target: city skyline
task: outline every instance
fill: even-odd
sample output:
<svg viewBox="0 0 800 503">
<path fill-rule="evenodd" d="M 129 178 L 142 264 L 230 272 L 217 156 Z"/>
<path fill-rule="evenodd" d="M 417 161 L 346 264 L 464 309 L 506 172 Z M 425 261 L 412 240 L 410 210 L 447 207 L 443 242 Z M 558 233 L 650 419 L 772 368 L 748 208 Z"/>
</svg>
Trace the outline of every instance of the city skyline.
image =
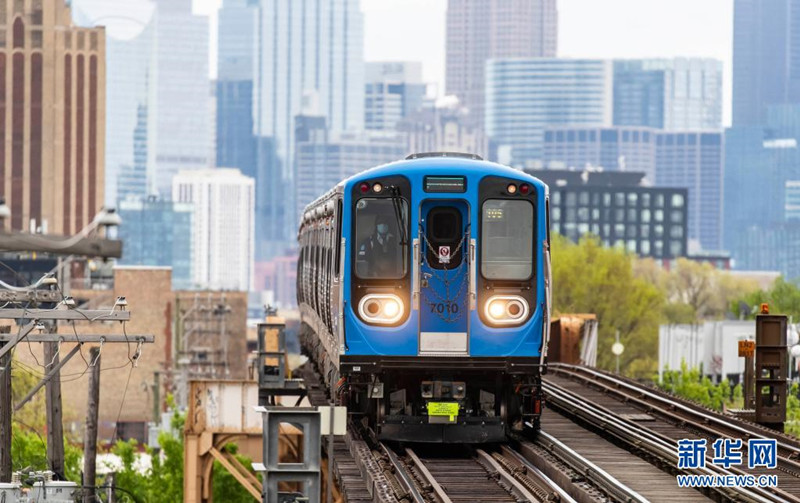
<svg viewBox="0 0 800 503">
<path fill-rule="evenodd" d="M 723 61 L 723 127 L 731 124 L 733 25 L 733 0 L 707 0 L 703 2 L 688 0 L 675 0 L 667 2 L 642 2 L 638 0 L 607 0 L 600 2 L 589 0 L 558 0 L 558 57 L 617 59 L 692 57 L 714 58 Z M 423 65 L 423 79 L 435 85 L 438 97 L 444 94 L 445 56 L 445 31 L 447 0 L 361 0 L 361 8 L 364 15 L 365 61 L 420 61 Z M 212 69 L 216 70 L 216 10 L 223 0 L 194 0 L 194 12 L 209 15 L 211 20 Z"/>
</svg>

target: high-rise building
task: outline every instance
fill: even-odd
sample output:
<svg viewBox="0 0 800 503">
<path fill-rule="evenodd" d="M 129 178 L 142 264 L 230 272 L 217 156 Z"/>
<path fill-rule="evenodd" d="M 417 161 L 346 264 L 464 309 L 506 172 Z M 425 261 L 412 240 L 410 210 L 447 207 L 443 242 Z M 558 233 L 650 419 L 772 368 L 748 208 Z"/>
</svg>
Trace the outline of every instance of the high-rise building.
<svg viewBox="0 0 800 503">
<path fill-rule="evenodd" d="M 605 171 L 630 171 L 644 173 L 646 181 L 652 184 L 655 180 L 655 137 L 658 132 L 652 128 L 636 127 L 594 127 L 550 126 L 544 132 L 543 162 L 545 167 L 577 169 L 581 170 L 588 167 L 601 168 Z"/>
<path fill-rule="evenodd" d="M 494 157 L 490 142 L 482 128 L 466 125 L 464 120 L 465 114 L 457 108 L 437 107 L 424 109 L 419 112 L 408 117 L 398 124 L 397 129 L 408 137 L 408 152 L 412 153 L 431 152 L 458 152 L 476 154 L 486 159 L 490 159 Z"/>
<path fill-rule="evenodd" d="M 800 102 L 800 0 L 734 0 L 733 53 L 733 99 L 732 118 L 734 127 L 765 123 L 768 106 Z"/>
<path fill-rule="evenodd" d="M 486 131 L 498 149 L 498 161 L 518 166 L 528 166 L 543 159 L 544 131 L 548 126 L 566 125 L 579 126 L 610 126 L 612 122 L 613 67 L 610 61 L 578 59 L 531 58 L 519 59 L 492 60 L 487 64 L 486 83 Z"/>
<path fill-rule="evenodd" d="M 714 59 L 688 58 L 670 59 L 619 60 L 614 62 L 614 125 L 625 126 L 646 126 L 661 129 L 681 131 L 708 130 L 720 131 L 722 124 L 722 62 Z"/>
<path fill-rule="evenodd" d="M 753 233 L 747 229 L 764 230 L 777 229 L 792 218 L 793 210 L 786 203 L 792 200 L 795 181 L 800 181 L 800 150 L 797 145 L 800 140 L 800 105 L 769 107 L 764 126 L 734 126 L 725 132 L 725 146 L 724 242 L 726 249 L 731 251 L 737 267 L 759 268 L 759 257 L 766 257 L 769 253 L 767 241 L 752 242 Z M 793 251 L 800 263 L 800 248 Z M 764 250 L 758 253 L 756 248 L 764 246 Z M 744 263 L 745 250 L 749 259 Z"/>
<path fill-rule="evenodd" d="M 190 289 L 193 284 L 192 268 L 193 258 L 192 226 L 193 208 L 192 203 L 181 203 L 163 200 L 152 196 L 144 199 L 129 198 L 120 200 L 117 210 L 124 223 L 119 230 L 119 237 L 125 244 L 123 257 L 119 260 L 119 264 L 130 266 L 171 266 L 173 289 Z"/>
<path fill-rule="evenodd" d="M 215 164 L 209 157 L 209 148 L 213 134 L 209 73 L 209 26 L 207 17 L 192 14 L 192 0 L 159 0 L 157 4 L 156 25 L 157 49 L 157 68 L 155 138 L 155 166 L 152 191 L 167 197 L 171 192 L 172 178 L 179 170 L 203 169 Z"/>
<path fill-rule="evenodd" d="M 393 130 L 402 119 L 420 110 L 423 106 L 427 87 L 422 81 L 422 64 L 418 62 L 370 62 L 365 64 L 365 128 L 371 130 Z"/>
<path fill-rule="evenodd" d="M 296 186 L 296 214 L 301 215 L 305 206 L 332 188 L 342 180 L 369 168 L 401 159 L 407 154 L 407 144 L 405 136 L 399 133 L 374 131 L 360 132 L 344 132 L 330 131 L 322 121 L 314 121 L 307 117 L 298 117 L 298 135 L 296 159 L 296 173 L 298 182 Z"/>
<path fill-rule="evenodd" d="M 279 198 L 263 200 L 270 195 L 259 192 L 258 199 L 270 214 L 284 213 L 284 221 L 273 224 L 282 235 L 280 240 L 283 245 L 294 243 L 293 229 L 297 226 L 293 187 L 298 179 L 295 173 L 295 120 L 298 115 L 324 116 L 329 128 L 336 131 L 363 130 L 364 114 L 363 17 L 358 0 L 323 1 L 319 0 L 261 0 L 258 17 L 256 65 L 254 85 L 254 129 L 257 139 L 258 171 L 281 175 L 276 178 L 259 182 L 259 186 L 279 180 L 290 187 L 279 194 Z M 262 244 L 265 238 L 259 225 L 259 249 L 265 249 Z M 276 243 L 265 243 L 273 248 Z"/>
<path fill-rule="evenodd" d="M 557 170 L 536 170 L 527 172 L 539 178 L 550 186 L 551 222 L 552 231 L 561 234 L 574 241 L 589 233 L 599 237 L 606 246 L 618 246 L 638 255 L 664 259 L 685 256 L 687 252 L 687 190 L 682 188 L 655 188 L 642 185 L 643 173 L 629 172 L 625 173 Z"/>
<path fill-rule="evenodd" d="M 142 198 L 148 194 L 148 178 L 152 178 L 155 170 L 156 68 L 156 32 L 155 28 L 156 4 L 150 0 L 131 0 L 123 2 L 109 2 L 105 0 L 73 0 L 71 4 L 74 22 L 81 26 L 105 25 L 106 34 L 106 90 L 105 203 L 110 206 L 115 206 L 118 200 L 129 197 Z"/>
<path fill-rule="evenodd" d="M 446 92 L 457 96 L 470 113 L 466 119 L 471 126 L 484 127 L 485 87 L 484 81 L 486 62 L 491 59 L 514 58 L 555 57 L 557 48 L 557 0 L 449 0 L 447 11 L 446 58 Z"/>
<path fill-rule="evenodd" d="M 84 28 L 73 25 L 70 9 L 62 0 L 33 0 L 28 2 L 0 0 L 0 178 L 0 191 L 11 211 L 10 225 L 12 229 L 30 231 L 41 230 L 61 234 L 74 234 L 90 222 L 103 205 L 104 197 L 106 72 L 105 61 L 105 32 L 103 28 Z"/>
<path fill-rule="evenodd" d="M 655 186 L 660 187 L 680 187 L 688 190 L 688 228 L 689 238 L 699 243 L 702 249 L 708 251 L 722 250 L 723 207 L 724 139 L 722 132 L 659 132 L 656 137 Z"/>
<path fill-rule="evenodd" d="M 239 170 L 230 168 L 180 171 L 173 179 L 172 199 L 176 202 L 194 204 L 194 216 L 192 233 L 194 251 L 193 284 L 200 288 L 250 291 L 252 287 L 254 252 L 254 219 L 255 199 L 253 178 L 243 176 Z"/>
<path fill-rule="evenodd" d="M 545 133 L 545 165 L 551 167 L 571 168 L 582 170 L 589 166 L 607 171 L 644 172 L 646 182 L 657 187 L 685 188 L 688 192 L 688 237 L 707 251 L 722 249 L 722 214 L 724 156 L 723 135 L 719 132 L 683 132 L 631 127 L 584 128 L 561 127 L 548 129 Z"/>
<path fill-rule="evenodd" d="M 255 73 L 256 33 L 258 14 L 258 0 L 225 0 L 218 14 L 218 61 L 216 89 L 216 165 L 239 168 L 246 176 L 256 176 L 256 142 L 253 129 L 253 82 Z"/>
</svg>

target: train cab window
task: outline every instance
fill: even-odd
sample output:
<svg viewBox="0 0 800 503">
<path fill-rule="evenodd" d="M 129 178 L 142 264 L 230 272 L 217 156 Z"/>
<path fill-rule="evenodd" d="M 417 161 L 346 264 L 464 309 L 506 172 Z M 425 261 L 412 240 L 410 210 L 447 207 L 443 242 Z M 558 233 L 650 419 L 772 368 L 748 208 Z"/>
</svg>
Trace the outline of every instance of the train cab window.
<svg viewBox="0 0 800 503">
<path fill-rule="evenodd" d="M 400 279 L 406 275 L 407 267 L 407 244 L 401 245 L 397 216 L 391 199 L 383 198 L 364 198 L 357 201 L 355 216 L 356 231 L 355 272 L 358 277 L 364 279 Z M 402 209 L 402 221 L 407 222 L 408 207 L 407 202 L 403 200 Z"/>
<path fill-rule="evenodd" d="M 522 200 L 509 200 L 489 199 L 483 204 L 482 213 L 481 260 L 481 273 L 486 279 L 501 280 L 526 280 L 531 277 L 533 270 L 533 256 L 534 248 L 533 227 L 534 215 L 533 206 L 530 202 Z"/>
</svg>

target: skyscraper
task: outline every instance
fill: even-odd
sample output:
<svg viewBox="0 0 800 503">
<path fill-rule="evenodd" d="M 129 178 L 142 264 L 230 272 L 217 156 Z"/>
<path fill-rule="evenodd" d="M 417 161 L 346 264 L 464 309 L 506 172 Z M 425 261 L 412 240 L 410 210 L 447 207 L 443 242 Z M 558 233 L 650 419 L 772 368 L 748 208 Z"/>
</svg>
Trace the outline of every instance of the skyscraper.
<svg viewBox="0 0 800 503">
<path fill-rule="evenodd" d="M 194 207 L 193 230 L 193 247 L 197 252 L 194 258 L 193 283 L 201 288 L 248 291 L 252 290 L 254 242 L 254 183 L 252 178 L 244 176 L 238 169 L 219 168 L 212 169 L 180 171 L 173 179 L 172 196 L 173 202 L 192 203 Z"/>
<path fill-rule="evenodd" d="M 273 178 L 262 183 L 286 183 L 290 189 L 281 192 L 281 198 L 262 200 L 266 194 L 258 194 L 259 203 L 273 208 L 264 208 L 264 212 L 275 215 L 284 211 L 284 220 L 276 224 L 286 244 L 295 242 L 292 231 L 297 225 L 293 202 L 295 177 L 295 117 L 305 114 L 325 117 L 328 128 L 336 131 L 364 129 L 364 114 L 363 17 L 358 0 L 261 0 L 256 34 L 257 46 L 254 88 L 254 130 L 257 137 L 258 171 L 273 174 Z M 259 235 L 259 250 L 263 246 Z"/>
<path fill-rule="evenodd" d="M 157 48 L 156 121 L 155 169 L 152 189 L 164 196 L 171 194 L 172 178 L 179 170 L 202 169 L 213 165 L 209 158 L 212 133 L 210 87 L 208 66 L 209 28 L 207 17 L 194 15 L 192 11 L 192 0 L 159 0 L 157 4 L 156 30 Z"/>
<path fill-rule="evenodd" d="M 422 81 L 422 64 L 418 62 L 370 62 L 365 64 L 366 79 L 365 90 L 365 128 L 373 130 L 394 130 L 399 122 L 404 118 L 418 111 L 422 108 L 426 92 L 426 86 Z"/>
<path fill-rule="evenodd" d="M 643 126 L 678 131 L 710 130 L 719 131 L 722 126 L 722 62 L 712 59 L 690 58 L 619 60 L 614 62 L 614 125 L 625 126 Z"/>
<path fill-rule="evenodd" d="M 148 194 L 148 178 L 152 179 L 155 171 L 156 97 L 156 4 L 150 0 L 131 0 L 123 2 L 109 2 L 105 0 L 72 0 L 73 17 L 77 25 L 85 26 L 104 25 L 106 30 L 107 77 L 106 96 L 106 170 L 105 203 L 110 206 L 115 206 L 118 200 L 129 197 L 142 198 Z"/>
<path fill-rule="evenodd" d="M 103 205 L 104 196 L 105 124 L 105 32 L 103 28 L 83 28 L 72 25 L 71 11 L 62 0 L 34 0 L 27 2 L 0 0 L 0 180 L 0 191 L 11 211 L 10 227 L 15 230 L 36 231 L 38 227 L 53 233 L 73 234 L 90 222 Z"/>
<path fill-rule="evenodd" d="M 529 165 L 543 158 L 544 132 L 546 127 L 561 125 L 586 126 L 609 126 L 612 122 L 612 65 L 610 61 L 578 59 L 529 58 L 521 59 L 492 60 L 487 63 L 486 83 L 486 112 L 485 123 L 486 131 L 498 148 L 498 160 L 518 166 Z"/>
<path fill-rule="evenodd" d="M 763 124 L 766 119 L 767 106 L 800 102 L 800 0 L 734 0 L 733 53 L 733 126 Z"/>
<path fill-rule="evenodd" d="M 470 113 L 468 120 L 470 124 L 484 127 L 485 86 L 484 78 L 487 61 L 491 59 L 512 58 L 555 57 L 557 46 L 557 0 L 448 0 L 447 16 L 446 55 L 446 92 L 457 96 Z"/>
<path fill-rule="evenodd" d="M 258 0 L 224 0 L 218 15 L 218 66 L 216 88 L 216 166 L 237 167 L 247 176 L 255 176 L 256 166 L 256 144 L 253 128 L 253 83 L 255 71 L 256 32 L 258 16 Z"/>
<path fill-rule="evenodd" d="M 648 184 L 666 188 L 685 188 L 688 195 L 688 238 L 701 245 L 704 250 L 713 251 L 722 249 L 723 190 L 724 145 L 722 132 L 710 131 L 704 132 L 692 131 L 686 132 L 668 131 L 638 127 L 575 128 L 571 127 L 549 128 L 545 133 L 545 164 L 551 167 L 556 166 L 581 169 L 590 166 L 609 171 L 643 172 Z"/>
<path fill-rule="evenodd" d="M 404 136 L 395 132 L 374 131 L 360 132 L 340 132 L 327 130 L 321 118 L 307 117 L 299 117 L 296 160 L 298 182 L 296 186 L 296 214 L 301 215 L 305 206 L 334 186 L 342 180 L 372 167 L 402 159 L 407 153 L 407 143 Z"/>
</svg>

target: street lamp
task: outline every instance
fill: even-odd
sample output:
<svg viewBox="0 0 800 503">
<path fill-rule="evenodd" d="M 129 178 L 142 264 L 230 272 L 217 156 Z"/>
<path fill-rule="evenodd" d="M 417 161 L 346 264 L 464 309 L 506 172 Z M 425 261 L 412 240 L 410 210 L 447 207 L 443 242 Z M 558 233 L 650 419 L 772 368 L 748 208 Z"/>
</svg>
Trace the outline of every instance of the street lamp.
<svg viewBox="0 0 800 503">
<path fill-rule="evenodd" d="M 617 329 L 616 334 L 616 342 L 612 345 L 611 350 L 614 355 L 615 355 L 616 359 L 616 373 L 619 374 L 620 370 L 620 357 L 624 351 L 624 345 L 620 342 L 619 337 L 619 332 Z"/>
</svg>

